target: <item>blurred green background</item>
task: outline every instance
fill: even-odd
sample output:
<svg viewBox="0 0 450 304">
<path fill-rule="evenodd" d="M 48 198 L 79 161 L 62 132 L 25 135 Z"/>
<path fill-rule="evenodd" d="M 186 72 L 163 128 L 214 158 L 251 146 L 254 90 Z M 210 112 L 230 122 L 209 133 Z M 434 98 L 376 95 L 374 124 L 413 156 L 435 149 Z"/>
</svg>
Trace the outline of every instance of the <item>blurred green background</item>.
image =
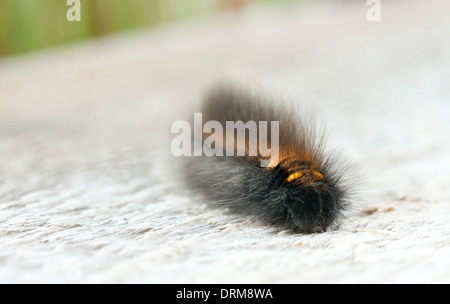
<svg viewBox="0 0 450 304">
<path fill-rule="evenodd" d="M 48 47 L 81 40 L 90 37 L 94 37 L 123 31 L 144 26 L 150 26 L 189 17 L 214 14 L 224 10 L 239 9 L 252 2 L 282 2 L 278 0 L 133 0 L 81 0 L 81 22 L 69 22 L 66 17 L 68 9 L 67 0 L 0 0 L 0 57 L 20 53 L 28 52 Z"/>
</svg>

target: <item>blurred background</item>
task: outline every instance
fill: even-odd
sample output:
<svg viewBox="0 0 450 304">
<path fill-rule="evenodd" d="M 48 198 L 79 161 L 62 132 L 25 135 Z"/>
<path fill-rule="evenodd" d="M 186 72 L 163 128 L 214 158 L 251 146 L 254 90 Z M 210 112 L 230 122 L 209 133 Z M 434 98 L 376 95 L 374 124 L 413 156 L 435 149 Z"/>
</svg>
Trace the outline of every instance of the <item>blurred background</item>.
<svg viewBox="0 0 450 304">
<path fill-rule="evenodd" d="M 81 22 L 67 21 L 67 0 L 0 0 L 0 282 L 108 282 L 235 283 L 360 282 L 440 282 L 449 280 L 450 183 L 450 85 L 450 2 L 446 0 L 381 0 L 381 22 L 367 18 L 372 8 L 365 0 L 81 0 Z M 293 103 L 325 124 L 328 132 L 327 147 L 339 153 L 355 172 L 350 175 L 350 185 L 363 194 L 352 201 L 352 213 L 336 232 L 313 235 L 294 235 L 210 208 L 188 196 L 176 178 L 183 176 L 170 149 L 174 135 L 170 132 L 173 121 L 191 119 L 211 83 L 227 77 Z"/>
<path fill-rule="evenodd" d="M 81 0 L 81 14 L 83 22 L 67 22 L 66 13 L 69 7 L 64 0 L 0 0 L 0 56 L 4 56 L 33 51 L 44 48 L 78 41 L 89 38 L 121 32 L 140 27 L 157 25 L 189 18 L 206 17 L 225 11 L 242 9 L 251 2 L 275 3 L 292 2 L 294 0 L 130 0 Z"/>
</svg>

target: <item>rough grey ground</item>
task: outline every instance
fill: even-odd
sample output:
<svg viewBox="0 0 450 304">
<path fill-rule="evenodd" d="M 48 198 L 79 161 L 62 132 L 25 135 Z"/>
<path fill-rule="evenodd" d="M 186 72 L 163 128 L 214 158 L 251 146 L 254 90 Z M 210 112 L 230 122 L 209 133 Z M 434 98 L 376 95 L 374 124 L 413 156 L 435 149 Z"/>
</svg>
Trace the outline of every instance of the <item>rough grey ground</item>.
<svg viewBox="0 0 450 304">
<path fill-rule="evenodd" d="M 446 0 L 417 1 L 382 1 L 382 22 L 367 22 L 365 2 L 328 3 L 279 9 L 253 7 L 237 15 L 223 16 L 216 20 L 195 21 L 28 56 L 20 56 L 0 61 L 0 282 L 83 282 L 217 283 L 378 282 L 450 282 L 450 191 L 448 185 L 450 181 L 450 85 L 450 7 Z M 342 157 L 351 164 L 359 192 L 354 209 L 340 229 L 321 234 L 296 235 L 218 210 L 213 210 L 187 194 L 177 181 L 177 162 L 170 155 L 170 125 L 174 120 L 187 119 L 210 80 L 229 74 L 237 75 L 251 83 L 258 82 L 311 110 L 328 125 L 331 146 L 344 151 Z"/>
</svg>

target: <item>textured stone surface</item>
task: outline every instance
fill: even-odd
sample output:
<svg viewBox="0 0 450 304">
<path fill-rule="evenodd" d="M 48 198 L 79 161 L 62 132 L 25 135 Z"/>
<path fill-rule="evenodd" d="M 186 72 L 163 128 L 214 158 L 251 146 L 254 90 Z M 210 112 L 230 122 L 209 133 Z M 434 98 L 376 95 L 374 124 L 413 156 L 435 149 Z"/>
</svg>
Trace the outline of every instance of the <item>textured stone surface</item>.
<svg viewBox="0 0 450 304">
<path fill-rule="evenodd" d="M 216 20 L 192 22 L 37 54 L 12 58 L 0 62 L 0 282 L 227 282 L 231 283 L 366 282 L 450 282 L 450 190 L 450 122 L 450 25 L 448 0 L 382 2 L 382 22 L 367 22 L 365 3 L 327 4 L 281 10 L 254 7 L 236 16 L 224 16 Z M 170 125 L 175 120 L 189 118 L 210 80 L 230 73 L 263 85 L 297 102 L 327 124 L 331 146 L 343 151 L 343 158 L 352 164 L 354 180 L 359 190 L 354 209 L 340 229 L 321 234 L 296 235 L 218 210 L 213 210 L 187 194 L 177 181 L 178 168 L 170 153 Z"/>
</svg>

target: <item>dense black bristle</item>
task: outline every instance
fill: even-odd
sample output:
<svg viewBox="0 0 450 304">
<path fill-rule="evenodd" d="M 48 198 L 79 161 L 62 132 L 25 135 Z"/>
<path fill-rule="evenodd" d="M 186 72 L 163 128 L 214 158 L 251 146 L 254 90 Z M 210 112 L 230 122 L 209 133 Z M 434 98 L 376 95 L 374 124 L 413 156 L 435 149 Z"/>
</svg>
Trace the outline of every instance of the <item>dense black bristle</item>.
<svg viewBox="0 0 450 304">
<path fill-rule="evenodd" d="M 238 157 L 212 156 L 191 157 L 187 163 L 187 180 L 193 189 L 200 190 L 211 203 L 229 208 L 232 212 L 255 216 L 268 223 L 285 227 L 295 232 L 307 233 L 324 231 L 331 225 L 336 223 L 345 207 L 347 199 L 346 189 L 342 184 L 342 173 L 335 169 L 335 159 L 324 156 L 324 137 L 317 137 L 313 127 L 305 123 L 294 111 L 265 97 L 263 98 L 229 86 L 222 86 L 214 88 L 207 96 L 203 105 L 203 121 L 215 120 L 225 125 L 225 121 L 279 121 L 279 140 L 280 158 L 278 163 L 269 168 L 260 167 L 261 155 L 253 156 L 248 153 L 244 156 Z"/>
</svg>

